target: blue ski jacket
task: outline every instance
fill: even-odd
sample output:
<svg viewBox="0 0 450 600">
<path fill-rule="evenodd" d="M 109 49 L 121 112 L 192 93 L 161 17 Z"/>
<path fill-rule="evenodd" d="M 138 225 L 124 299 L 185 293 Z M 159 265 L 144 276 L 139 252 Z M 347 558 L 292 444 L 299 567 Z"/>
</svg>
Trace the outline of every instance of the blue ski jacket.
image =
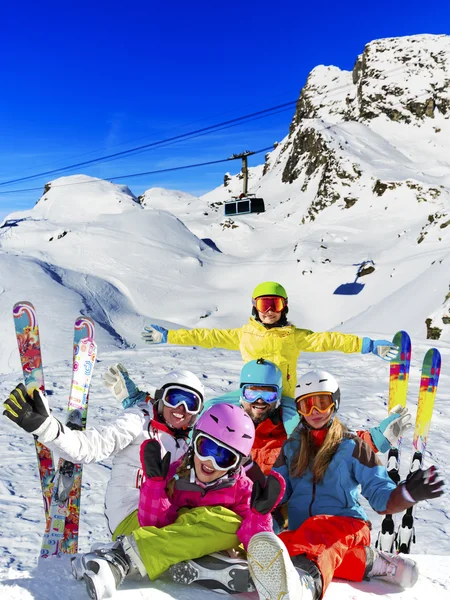
<svg viewBox="0 0 450 600">
<path fill-rule="evenodd" d="M 286 491 L 282 503 L 288 502 L 288 514 L 289 530 L 297 530 L 307 518 L 317 515 L 345 516 L 367 520 L 367 516 L 359 501 L 359 491 L 365 497 L 376 512 L 384 513 L 390 496 L 396 486 L 389 477 L 386 470 L 368 444 L 358 437 L 351 434 L 342 441 L 332 459 L 323 479 L 320 483 L 315 482 L 310 469 L 304 476 L 292 478 L 289 473 L 292 462 L 300 443 L 300 426 L 284 444 L 275 470 L 283 476 L 286 482 Z"/>
</svg>

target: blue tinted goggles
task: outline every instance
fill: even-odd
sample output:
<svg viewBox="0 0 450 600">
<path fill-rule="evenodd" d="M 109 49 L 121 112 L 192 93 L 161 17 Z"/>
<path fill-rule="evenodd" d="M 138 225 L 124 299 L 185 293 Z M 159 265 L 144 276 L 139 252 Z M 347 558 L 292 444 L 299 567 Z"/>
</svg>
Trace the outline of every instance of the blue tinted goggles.
<svg viewBox="0 0 450 600">
<path fill-rule="evenodd" d="M 239 463 L 241 456 L 233 450 L 219 443 L 215 440 L 204 433 L 199 433 L 195 439 L 194 444 L 194 453 L 202 461 L 210 460 L 213 464 L 214 468 L 218 470 L 229 470 L 236 467 Z"/>
<path fill-rule="evenodd" d="M 173 408 L 175 408 L 183 404 L 187 413 L 194 415 L 198 414 L 201 411 L 203 403 L 201 396 L 193 390 L 189 390 L 178 386 L 169 386 L 164 389 L 161 399 L 162 399 L 164 405 Z"/>
<path fill-rule="evenodd" d="M 244 401 L 251 403 L 253 403 L 260 399 L 266 403 L 270 404 L 276 402 L 279 398 L 279 390 L 278 386 L 271 385 L 263 386 L 257 386 L 257 387 L 265 389 L 253 389 L 257 384 L 244 384 L 241 389 L 241 395 Z"/>
</svg>

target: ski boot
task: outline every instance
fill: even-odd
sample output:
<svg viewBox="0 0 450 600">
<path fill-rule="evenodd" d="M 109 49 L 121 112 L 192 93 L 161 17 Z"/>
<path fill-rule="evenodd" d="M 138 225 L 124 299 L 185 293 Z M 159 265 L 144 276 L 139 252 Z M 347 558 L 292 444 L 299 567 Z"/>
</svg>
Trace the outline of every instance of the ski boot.
<svg viewBox="0 0 450 600">
<path fill-rule="evenodd" d="M 169 578 L 177 583 L 188 584 L 195 582 L 202 586 L 212 590 L 227 592 L 229 594 L 255 591 L 255 587 L 252 584 L 247 562 L 241 559 L 232 558 L 225 554 L 219 553 L 213 553 L 203 557 L 189 560 L 178 563 L 170 567 L 166 573 Z"/>
<path fill-rule="evenodd" d="M 378 578 L 405 588 L 412 587 L 417 582 L 419 571 L 416 563 L 408 557 L 400 554 L 396 555 L 374 549 L 371 547 L 366 547 L 366 564 L 365 577 L 370 578 Z"/>
<path fill-rule="evenodd" d="M 312 576 L 300 569 L 295 568 L 283 543 L 273 532 L 262 532 L 253 536 L 248 544 L 247 555 L 249 569 L 255 586 L 258 592 L 260 600 L 277 600 L 281 598 L 285 600 L 313 600 L 316 594 L 315 583 Z"/>
<path fill-rule="evenodd" d="M 112 543 L 101 545 L 95 544 L 95 549 L 88 553 L 73 558 L 71 562 L 72 572 L 76 579 L 84 579 L 89 596 L 94 600 L 106 600 L 113 596 L 125 577 L 135 575 L 139 573 L 142 577 L 146 575 L 146 571 L 131 537 L 124 536 Z"/>
</svg>

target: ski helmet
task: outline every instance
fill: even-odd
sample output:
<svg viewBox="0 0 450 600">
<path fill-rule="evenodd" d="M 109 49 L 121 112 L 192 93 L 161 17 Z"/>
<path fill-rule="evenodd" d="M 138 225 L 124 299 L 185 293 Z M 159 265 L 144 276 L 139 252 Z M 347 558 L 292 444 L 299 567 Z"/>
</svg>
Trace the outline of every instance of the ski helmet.
<svg viewBox="0 0 450 600">
<path fill-rule="evenodd" d="M 164 390 L 170 386 L 180 387 L 181 388 L 196 392 L 200 396 L 201 402 L 199 415 L 203 407 L 205 391 L 203 385 L 197 376 L 190 371 L 186 370 L 176 370 L 167 374 L 163 379 L 160 386 L 155 393 L 155 399 L 157 402 L 157 406 L 158 414 L 162 417 L 163 414 L 164 404 L 162 400 L 164 394 Z M 198 418 L 198 415 L 194 415 L 191 424 Z"/>
<path fill-rule="evenodd" d="M 224 403 L 218 403 L 207 410 L 203 413 L 194 428 L 193 440 L 201 432 L 209 435 L 214 438 L 219 442 L 238 452 L 243 458 L 249 455 L 253 445 L 255 436 L 255 430 L 253 422 L 247 413 L 240 407 L 235 405 Z"/>
<path fill-rule="evenodd" d="M 281 401 L 282 391 L 282 375 L 281 370 L 272 362 L 262 358 L 248 362 L 244 365 L 241 371 L 240 380 L 240 388 L 247 384 L 258 385 L 258 386 L 269 385 L 277 388 L 277 396 L 276 407 L 278 407 Z M 241 400 L 245 400 L 241 393 Z"/>
<path fill-rule="evenodd" d="M 278 296 L 283 297 L 287 302 L 288 297 L 285 289 L 282 285 L 276 282 L 264 282 L 258 285 L 257 285 L 253 292 L 252 298 L 255 299 L 261 296 Z"/>
<path fill-rule="evenodd" d="M 303 397 L 319 393 L 329 393 L 331 396 L 335 407 L 335 411 L 339 410 L 340 398 L 340 391 L 338 383 L 334 377 L 328 372 L 321 370 L 314 370 L 302 375 L 298 381 L 295 391 L 295 400 L 297 401 Z"/>
</svg>

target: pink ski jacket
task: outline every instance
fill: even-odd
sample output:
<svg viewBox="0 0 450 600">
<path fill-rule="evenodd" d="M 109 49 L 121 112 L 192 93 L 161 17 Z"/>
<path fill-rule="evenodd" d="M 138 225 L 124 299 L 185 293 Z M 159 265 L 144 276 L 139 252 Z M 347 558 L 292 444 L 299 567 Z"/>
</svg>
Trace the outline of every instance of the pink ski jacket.
<svg viewBox="0 0 450 600">
<path fill-rule="evenodd" d="M 174 475 L 181 460 L 171 464 L 166 480 L 161 477 L 146 479 L 141 486 L 138 516 L 140 526 L 151 526 L 162 527 L 172 524 L 178 518 L 178 510 L 184 507 L 193 508 L 205 506 L 221 506 L 234 512 L 243 519 L 241 525 L 236 534 L 246 549 L 250 538 L 257 533 L 265 531 L 273 531 L 271 513 L 264 515 L 251 508 L 250 503 L 253 483 L 247 476 L 242 467 L 235 477 L 228 479 L 223 479 L 215 486 L 208 488 L 181 478 L 176 481 L 173 496 L 169 499 L 165 490 L 167 484 Z M 273 472 L 281 484 L 281 491 L 274 507 L 278 504 L 284 494 L 285 488 L 285 480 L 280 476 Z"/>
</svg>

